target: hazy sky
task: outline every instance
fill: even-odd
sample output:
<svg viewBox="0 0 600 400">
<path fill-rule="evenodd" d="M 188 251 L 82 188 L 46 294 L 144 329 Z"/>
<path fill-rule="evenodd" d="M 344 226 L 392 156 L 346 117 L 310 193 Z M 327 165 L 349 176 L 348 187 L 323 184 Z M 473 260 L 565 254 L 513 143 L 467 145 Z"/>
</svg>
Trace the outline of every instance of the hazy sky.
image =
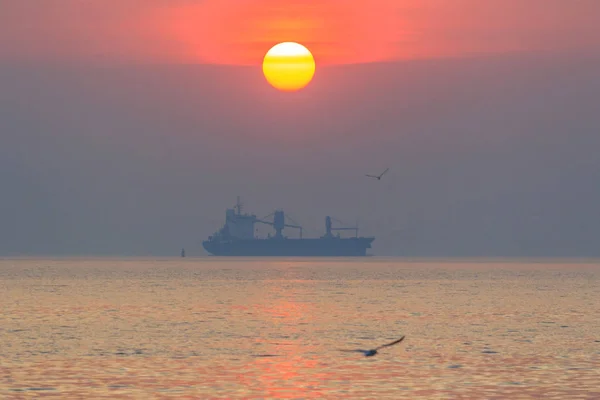
<svg viewBox="0 0 600 400">
<path fill-rule="evenodd" d="M 600 25 L 598 0 L 434 0 L 342 2 L 124 0 L 119 2 L 62 0 L 0 0 L 0 255 L 108 254 L 121 255 L 176 255 L 183 245 L 190 255 L 203 254 L 200 242 L 222 225 L 225 210 L 240 194 L 249 209 L 262 217 L 280 206 L 306 228 L 305 235 L 322 235 L 325 214 L 352 222 L 359 218 L 362 233 L 375 235 L 374 252 L 380 255 L 529 255 L 600 256 Z M 298 93 L 279 93 L 267 85 L 258 63 L 270 45 L 281 40 L 299 40 L 315 52 L 318 72 L 310 86 Z M 377 173 L 389 165 L 390 172 L 380 183 L 363 177 L 365 173 Z"/>
<path fill-rule="evenodd" d="M 388 59 L 406 59 L 514 52 L 585 52 L 600 46 L 598 22 L 600 3 L 596 0 L 373 0 L 366 1 L 328 0 L 123 0 L 114 3 L 101 0 L 2 0 L 0 18 L 0 56 L 5 60 L 26 60 L 38 62 L 59 61 L 123 62 L 130 61 L 161 63 L 259 63 L 269 46 L 281 41 L 298 41 L 310 47 L 320 63 L 348 63 Z"/>
</svg>

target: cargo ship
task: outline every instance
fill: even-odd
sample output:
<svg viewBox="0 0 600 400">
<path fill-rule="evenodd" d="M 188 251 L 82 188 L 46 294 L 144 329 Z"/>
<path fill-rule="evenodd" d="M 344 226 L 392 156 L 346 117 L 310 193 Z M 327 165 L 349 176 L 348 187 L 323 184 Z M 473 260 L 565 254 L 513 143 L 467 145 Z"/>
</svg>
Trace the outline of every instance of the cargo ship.
<svg viewBox="0 0 600 400">
<path fill-rule="evenodd" d="M 258 218 L 253 214 L 242 213 L 242 205 L 239 198 L 234 208 L 226 210 L 224 226 L 202 243 L 205 250 L 212 255 L 219 256 L 268 256 L 291 257 L 358 257 L 365 256 L 375 237 L 358 237 L 358 226 L 352 227 L 333 227 L 331 216 L 326 216 L 325 221 L 325 234 L 318 238 L 302 238 L 303 228 L 296 223 L 292 224 L 286 223 L 286 215 L 281 209 L 264 218 Z M 266 238 L 259 238 L 255 236 L 255 224 L 265 224 L 274 227 L 274 235 L 269 234 Z M 284 228 L 293 228 L 299 230 L 299 238 L 289 238 L 283 235 Z M 354 231 L 354 237 L 341 237 L 338 231 Z M 272 222 L 266 219 L 272 215 Z"/>
</svg>

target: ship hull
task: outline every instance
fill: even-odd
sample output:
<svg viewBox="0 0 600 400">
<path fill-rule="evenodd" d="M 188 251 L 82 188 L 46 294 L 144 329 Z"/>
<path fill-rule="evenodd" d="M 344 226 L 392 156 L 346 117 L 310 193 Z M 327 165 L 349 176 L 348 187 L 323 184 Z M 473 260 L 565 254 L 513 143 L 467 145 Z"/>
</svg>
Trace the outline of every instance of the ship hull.
<svg viewBox="0 0 600 400">
<path fill-rule="evenodd" d="M 203 241 L 203 248 L 209 253 L 216 256 L 242 256 L 246 257 L 250 256 L 265 257 L 269 256 L 288 257 L 357 257 L 366 256 L 366 250 L 371 247 L 374 238 L 368 238 L 361 237 L 357 238 L 330 238 L 308 239 L 255 239 L 249 240 L 213 241 Z"/>
</svg>

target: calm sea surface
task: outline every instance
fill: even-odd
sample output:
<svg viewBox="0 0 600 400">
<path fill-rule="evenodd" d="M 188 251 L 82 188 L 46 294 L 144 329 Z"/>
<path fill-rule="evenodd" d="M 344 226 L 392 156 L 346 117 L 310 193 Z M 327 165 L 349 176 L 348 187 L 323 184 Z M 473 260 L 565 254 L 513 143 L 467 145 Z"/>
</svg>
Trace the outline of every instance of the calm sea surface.
<svg viewBox="0 0 600 400">
<path fill-rule="evenodd" d="M 190 258 L 184 259 L 0 259 L 0 399 L 17 399 L 43 396 L 65 399 L 193 398 L 204 399 L 256 398 L 481 399 L 600 399 L 600 262 L 436 261 L 409 262 L 398 259 L 267 259 Z M 405 335 L 407 340 L 370 358 L 338 349 L 371 348 Z"/>
</svg>

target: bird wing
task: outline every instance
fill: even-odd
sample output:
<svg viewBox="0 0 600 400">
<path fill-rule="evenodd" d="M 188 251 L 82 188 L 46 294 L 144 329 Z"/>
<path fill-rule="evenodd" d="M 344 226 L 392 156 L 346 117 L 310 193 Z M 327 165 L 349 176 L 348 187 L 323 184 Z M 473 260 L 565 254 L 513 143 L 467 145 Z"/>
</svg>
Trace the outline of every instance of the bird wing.
<svg viewBox="0 0 600 400">
<path fill-rule="evenodd" d="M 379 175 L 379 177 L 381 177 L 389 171 L 389 168 L 386 169 L 386 170 Z"/>
<path fill-rule="evenodd" d="M 370 175 L 366 174 L 368 175 L 364 175 L 367 177 L 376 178 L 378 178 L 378 176 Z"/>
<path fill-rule="evenodd" d="M 376 350 L 378 350 L 382 348 L 394 345 L 403 341 L 405 337 L 406 336 L 402 336 L 401 338 L 390 343 L 377 347 Z"/>
</svg>

